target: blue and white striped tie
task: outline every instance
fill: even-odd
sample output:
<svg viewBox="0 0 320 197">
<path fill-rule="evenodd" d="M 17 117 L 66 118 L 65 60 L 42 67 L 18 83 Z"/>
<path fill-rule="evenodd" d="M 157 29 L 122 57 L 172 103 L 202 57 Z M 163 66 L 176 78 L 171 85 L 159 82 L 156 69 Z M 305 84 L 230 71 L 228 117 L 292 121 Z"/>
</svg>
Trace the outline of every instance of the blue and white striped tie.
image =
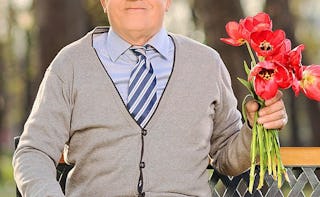
<svg viewBox="0 0 320 197">
<path fill-rule="evenodd" d="M 128 96 L 128 100 L 127 107 L 129 111 L 134 118 L 141 127 L 144 127 L 152 115 L 156 107 L 157 98 L 156 89 L 157 91 L 156 84 L 156 77 L 153 72 L 153 69 L 151 63 L 147 61 L 145 54 L 145 48 L 135 48 L 137 49 L 132 49 L 134 53 L 138 56 L 138 61 L 130 76 L 129 83 Z"/>
</svg>

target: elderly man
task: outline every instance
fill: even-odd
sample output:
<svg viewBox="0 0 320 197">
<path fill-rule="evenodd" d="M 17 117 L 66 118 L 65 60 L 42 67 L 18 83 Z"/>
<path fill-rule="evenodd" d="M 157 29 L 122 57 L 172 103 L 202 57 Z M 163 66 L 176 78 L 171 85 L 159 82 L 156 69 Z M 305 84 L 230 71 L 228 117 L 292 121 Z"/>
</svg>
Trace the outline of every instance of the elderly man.
<svg viewBox="0 0 320 197">
<path fill-rule="evenodd" d="M 169 33 L 163 27 L 164 16 L 172 0 L 100 0 L 104 11 L 108 17 L 111 27 L 98 27 L 79 40 L 62 49 L 48 68 L 42 82 L 30 116 L 27 121 L 13 160 L 15 180 L 23 196 L 64 196 L 55 176 L 55 167 L 64 149 L 65 161 L 75 166 L 68 175 L 66 186 L 66 196 L 141 196 L 160 197 L 195 196 L 206 197 L 211 195 L 206 168 L 210 158 L 214 167 L 223 173 L 234 175 L 248 169 L 253 115 L 258 109 L 257 103 L 251 101 L 246 104 L 249 122 L 242 125 L 240 112 L 235 108 L 237 104 L 231 87 L 229 75 L 217 52 L 210 48 L 185 37 Z M 258 121 L 268 128 L 282 128 L 286 123 L 286 114 L 280 91 L 275 98 L 266 101 L 266 107 L 260 110 Z"/>
</svg>

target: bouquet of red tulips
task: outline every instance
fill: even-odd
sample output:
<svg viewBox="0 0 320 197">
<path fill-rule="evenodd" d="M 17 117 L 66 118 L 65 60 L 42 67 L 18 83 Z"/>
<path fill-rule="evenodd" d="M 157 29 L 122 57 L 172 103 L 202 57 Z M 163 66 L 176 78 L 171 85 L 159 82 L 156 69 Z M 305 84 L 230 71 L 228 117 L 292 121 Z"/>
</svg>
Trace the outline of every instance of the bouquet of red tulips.
<svg viewBox="0 0 320 197">
<path fill-rule="evenodd" d="M 264 107 L 264 101 L 275 96 L 279 88 L 282 89 L 292 88 L 297 96 L 301 90 L 308 98 L 320 101 L 320 65 L 303 66 L 301 62 L 304 45 L 300 45 L 292 49 L 290 41 L 283 30 L 272 30 L 272 22 L 268 14 L 259 12 L 256 16 L 243 18 L 238 22 L 233 21 L 226 23 L 226 30 L 229 38 L 221 38 L 221 41 L 233 46 L 237 46 L 246 45 L 252 61 L 249 65 L 244 61 L 244 67 L 248 77 L 247 80 L 239 78 L 240 82 L 249 90 L 251 96 L 259 103 L 261 107 Z M 251 160 L 249 190 L 252 193 L 257 160 L 259 159 L 260 171 L 260 178 L 258 188 L 259 189 L 263 186 L 265 173 L 267 172 L 278 180 L 278 187 L 281 188 L 283 174 L 288 181 L 286 170 L 282 163 L 280 155 L 280 146 L 278 136 L 278 130 L 274 129 L 266 129 L 261 125 L 257 123 L 258 114 L 256 112 L 254 124 L 252 129 Z M 246 121 L 245 107 L 243 103 L 243 116 Z"/>
</svg>

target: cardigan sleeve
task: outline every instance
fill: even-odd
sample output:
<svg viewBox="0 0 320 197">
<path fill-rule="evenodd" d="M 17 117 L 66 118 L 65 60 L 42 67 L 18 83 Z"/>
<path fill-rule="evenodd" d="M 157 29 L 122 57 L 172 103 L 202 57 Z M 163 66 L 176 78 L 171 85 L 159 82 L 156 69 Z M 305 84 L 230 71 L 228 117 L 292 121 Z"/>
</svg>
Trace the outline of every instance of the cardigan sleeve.
<svg viewBox="0 0 320 197">
<path fill-rule="evenodd" d="M 24 130 L 21 136 L 19 144 L 15 152 L 13 157 L 14 177 L 18 188 L 23 196 L 50 196 L 59 197 L 64 195 L 59 184 L 56 180 L 56 167 L 62 152 L 63 148 L 69 137 L 71 115 L 70 98 L 70 90 L 63 79 L 55 73 L 53 68 L 57 65 L 58 66 L 63 60 L 56 58 L 46 72 L 40 87 L 30 115 L 24 126 Z"/>
<path fill-rule="evenodd" d="M 250 165 L 250 153 L 251 135 L 251 131 L 247 125 L 248 124 L 242 124 L 241 113 L 237 109 L 237 101 L 232 89 L 230 75 L 220 57 L 218 60 L 220 76 L 218 80 L 219 92 L 220 97 L 214 104 L 215 116 L 213 119 L 214 124 L 213 129 L 213 134 L 211 138 L 211 145 L 210 156 L 212 160 L 212 165 L 220 172 L 229 175 L 237 175 L 248 169 Z"/>
</svg>

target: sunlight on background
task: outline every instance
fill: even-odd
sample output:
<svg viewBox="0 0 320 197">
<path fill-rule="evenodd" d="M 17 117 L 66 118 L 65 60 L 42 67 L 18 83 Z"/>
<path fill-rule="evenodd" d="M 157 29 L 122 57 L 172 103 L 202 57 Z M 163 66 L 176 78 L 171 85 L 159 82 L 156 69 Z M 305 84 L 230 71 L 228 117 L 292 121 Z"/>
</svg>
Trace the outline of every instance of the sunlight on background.
<svg viewBox="0 0 320 197">
<path fill-rule="evenodd" d="M 0 40 L 2 43 L 5 39 L 6 34 L 7 30 L 7 12 L 8 2 L 5 0 L 0 0 L 0 28 L 1 26 L 0 31 Z"/>
<path fill-rule="evenodd" d="M 190 2 L 191 4 L 192 0 L 174 0 L 169 10 L 166 15 L 165 20 L 165 25 L 167 29 L 171 32 L 181 34 L 202 42 L 206 39 L 205 38 L 204 32 L 196 28 L 192 15 L 190 7 Z"/>
<path fill-rule="evenodd" d="M 248 16 L 254 15 L 258 12 L 260 12 L 263 8 L 265 1 L 263 0 L 241 0 L 241 2 L 245 15 Z"/>
<path fill-rule="evenodd" d="M 296 20 L 297 29 L 296 30 L 296 36 L 299 42 L 306 44 L 305 55 L 316 64 L 320 64 L 320 33 L 319 35 L 320 29 L 320 0 L 292 0 L 292 9 L 294 14 L 299 16 L 299 20 Z"/>
<path fill-rule="evenodd" d="M 32 3 L 33 0 L 11 0 L 11 1 L 13 4 L 14 5 L 19 9 L 24 10 L 30 7 Z"/>
<path fill-rule="evenodd" d="M 180 34 L 185 35 L 194 39 L 198 41 L 203 42 L 205 39 L 205 35 L 203 31 L 199 29 L 197 29 L 192 18 L 192 14 L 190 8 L 190 2 L 194 1 L 192 0 L 174 0 L 169 10 L 166 15 L 165 21 L 165 25 L 167 29 L 171 32 Z M 264 0 L 241 0 L 241 3 L 245 13 L 245 15 L 253 15 L 262 10 L 262 9 L 264 5 Z"/>
</svg>

